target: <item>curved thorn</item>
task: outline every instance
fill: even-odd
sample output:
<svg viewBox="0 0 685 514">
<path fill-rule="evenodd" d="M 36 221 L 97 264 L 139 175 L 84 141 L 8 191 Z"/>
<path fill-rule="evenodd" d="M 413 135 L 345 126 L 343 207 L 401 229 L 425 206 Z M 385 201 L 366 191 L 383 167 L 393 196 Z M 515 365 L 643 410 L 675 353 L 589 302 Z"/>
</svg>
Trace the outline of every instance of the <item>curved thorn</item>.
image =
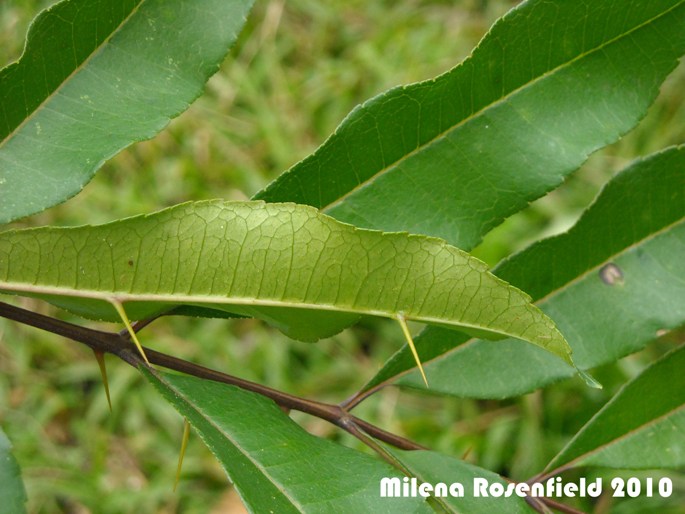
<svg viewBox="0 0 685 514">
<path fill-rule="evenodd" d="M 406 323 L 406 319 L 402 313 L 398 313 L 396 318 L 400 325 L 404 334 L 408 344 L 416 362 L 423 379 L 426 387 L 429 387 L 427 379 L 421 362 L 415 346 L 410 332 Z"/>
<path fill-rule="evenodd" d="M 109 407 L 110 413 L 112 412 L 112 404 L 111 400 L 107 374 L 105 362 L 104 357 L 104 353 L 101 351 L 93 350 L 96 360 L 99 366 L 102 378 L 106 396 Z"/>
<path fill-rule="evenodd" d="M 127 330 L 130 335 L 132 340 L 135 344 L 139 352 L 149 367 L 150 363 L 147 357 L 127 316 L 123 306 L 121 302 L 115 299 L 110 298 L 109 301 L 113 306 L 119 315 Z"/>
<path fill-rule="evenodd" d="M 184 427 L 180 452 L 178 461 L 176 474 L 173 489 L 174 493 L 176 491 L 178 484 L 180 480 L 180 476 L 184 457 L 190 432 L 190 425 L 187 419 L 188 418 L 184 418 Z"/>
</svg>

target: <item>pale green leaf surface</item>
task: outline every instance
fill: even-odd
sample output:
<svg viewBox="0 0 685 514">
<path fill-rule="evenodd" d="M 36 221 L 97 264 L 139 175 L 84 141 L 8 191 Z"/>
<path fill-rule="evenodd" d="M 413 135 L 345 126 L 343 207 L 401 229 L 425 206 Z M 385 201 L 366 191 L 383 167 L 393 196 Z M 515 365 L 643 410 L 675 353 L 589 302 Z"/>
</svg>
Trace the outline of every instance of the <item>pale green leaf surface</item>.
<svg viewBox="0 0 685 514">
<path fill-rule="evenodd" d="M 478 487 L 474 479 L 485 479 L 488 484 L 499 483 L 506 488 L 508 484 L 502 477 L 488 470 L 467 463 L 459 459 L 435 452 L 429 451 L 403 451 L 391 449 L 392 455 L 415 477 L 421 482 L 433 485 L 443 482 L 449 486 L 453 483 L 462 484 L 464 491 L 463 497 L 447 495 L 436 499 L 447 512 L 475 514 L 490 514 L 495 512 L 505 514 L 527 514 L 533 512 L 524 499 L 516 495 L 505 497 L 482 496 L 482 487 Z"/>
<path fill-rule="evenodd" d="M 309 341 L 334 334 L 365 315 L 394 318 L 401 312 L 406 318 L 494 337 L 513 336 L 541 346 L 570 362 L 567 344 L 552 322 L 530 303 L 528 296 L 489 273 L 482 262 L 436 238 L 359 229 L 337 221 L 308 206 L 254 202 L 227 202 L 218 200 L 183 204 L 149 215 L 135 217 L 95 227 L 23 229 L 0 233 L 0 291 L 41 297 L 81 315 L 110 320 L 119 319 L 108 301 L 115 300 L 124 303 L 129 317 L 140 320 L 183 304 L 211 308 L 264 319 L 296 338 Z"/>
<path fill-rule="evenodd" d="M 495 24 L 467 61 L 435 79 L 389 90 L 353 110 L 332 136 L 312 155 L 293 167 L 255 197 L 268 201 L 291 201 L 310 204 L 345 222 L 364 227 L 436 235 L 468 251 L 488 230 L 558 185 L 595 150 L 611 142 L 636 125 L 657 94 L 659 86 L 685 51 L 685 0 L 652 1 L 648 0 L 532 0 L 522 3 Z"/>
<path fill-rule="evenodd" d="M 0 71 L 0 223 L 26 216 L 61 202 L 79 192 L 105 160 L 133 142 L 151 138 L 201 94 L 205 82 L 217 69 L 240 30 L 252 4 L 250 0 L 65 0 L 40 13 L 30 27 L 24 52 L 21 59 Z"/>
<path fill-rule="evenodd" d="M 192 377 L 155 373 L 144 369 L 144 374 L 167 400 L 187 419 L 222 465 L 248 508 L 255 513 L 274 512 L 278 513 L 383 512 L 404 513 L 433 512 L 422 498 L 381 498 L 379 493 L 381 477 L 402 477 L 398 470 L 376 458 L 309 434 L 294 422 L 272 401 L 262 396 L 228 385 Z"/>
<path fill-rule="evenodd" d="M 0 511 L 7 514 L 20 514 L 26 512 L 26 508 L 25 504 L 27 500 L 26 492 L 21 478 L 21 474 L 19 466 L 11 452 L 11 445 L 9 440 L 0 428 Z"/>
<path fill-rule="evenodd" d="M 596 466 L 633 469 L 670 468 L 685 468 L 685 347 L 680 347 L 653 364 L 621 389 L 576 435 L 548 466 L 546 470 L 554 470 L 561 467 Z"/>
<path fill-rule="evenodd" d="M 685 146 L 670 149 L 638 161 L 616 176 L 604 189 L 574 227 L 566 233 L 537 243 L 506 261 L 493 272 L 500 277 L 530 293 L 544 312 L 554 319 L 573 347 L 575 364 L 584 369 L 610 362 L 639 349 L 655 338 L 658 331 L 676 328 L 685 322 L 685 268 L 682 264 L 685 253 Z M 476 340 L 438 328 L 429 327 L 414 340 L 431 380 L 431 391 L 464 396 L 500 398 L 519 395 L 573 374 L 573 370 L 531 347 L 512 340 L 505 344 Z M 406 374 L 414 365 L 409 353 L 405 348 L 390 359 L 367 388 Z M 611 284 L 605 282 L 608 265 L 616 266 L 624 276 Z M 398 380 L 400 385 L 418 386 L 421 380 L 414 372 Z"/>
</svg>

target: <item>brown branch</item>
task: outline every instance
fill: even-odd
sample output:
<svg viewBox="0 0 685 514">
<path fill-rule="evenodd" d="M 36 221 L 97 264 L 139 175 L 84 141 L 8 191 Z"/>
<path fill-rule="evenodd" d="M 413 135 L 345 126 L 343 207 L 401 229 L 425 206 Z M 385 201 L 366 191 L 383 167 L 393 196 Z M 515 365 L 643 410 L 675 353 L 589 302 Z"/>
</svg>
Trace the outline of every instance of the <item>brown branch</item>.
<svg viewBox="0 0 685 514">
<path fill-rule="evenodd" d="M 5 303 L 0 301 L 0 316 L 30 326 L 44 330 L 84 344 L 94 350 L 117 355 L 125 342 L 119 335 L 83 327 L 54 318 Z"/>
<path fill-rule="evenodd" d="M 346 410 L 337 405 L 329 404 L 303 398 L 270 388 L 266 386 L 207 368 L 145 347 L 144 350 L 150 362 L 168 369 L 185 373 L 200 378 L 237 386 L 243 389 L 263 395 L 271 399 L 282 407 L 306 413 L 327 421 L 355 435 L 349 429 L 349 422 L 355 425 L 371 436 L 401 449 L 408 450 L 426 449 L 426 448 L 395 434 L 386 431 L 376 426 L 349 414 Z"/>
<path fill-rule="evenodd" d="M 584 512 L 571 507 L 565 504 L 559 502 L 550 498 L 544 497 L 540 497 L 539 500 L 547 506 L 552 509 L 556 510 L 565 514 L 585 514 Z"/>
<path fill-rule="evenodd" d="M 527 496 L 524 497 L 524 501 L 539 514 L 547 514 L 548 510 L 545 505 L 541 502 L 539 498 Z"/>
<path fill-rule="evenodd" d="M 233 385 L 269 398 L 282 407 L 306 413 L 325 420 L 355 435 L 350 427 L 358 428 L 375 438 L 398 448 L 406 450 L 426 449 L 424 447 L 349 414 L 345 409 L 338 405 L 329 404 L 303 398 L 270 388 L 266 386 L 213 370 L 148 348 L 144 348 L 145 353 L 152 364 L 200 378 Z M 105 332 L 76 325 L 8 304 L 0 302 L 0 316 L 59 335 L 81 343 L 94 350 L 115 355 L 134 367 L 138 367 L 141 363 L 136 349 L 131 342 L 127 334 Z"/>
<path fill-rule="evenodd" d="M 567 505 L 556 501 L 556 500 L 546 497 L 539 497 L 537 499 L 548 507 L 566 514 L 584 514 L 583 512 Z M 570 465 L 569 467 L 561 467 L 554 471 L 546 473 L 541 473 L 526 481 L 527 484 L 531 485 L 535 483 L 542 482 L 552 477 L 557 475 L 561 472 L 570 469 Z"/>
<path fill-rule="evenodd" d="M 550 478 L 558 475 L 568 470 L 573 468 L 572 462 L 563 465 L 557 468 L 550 471 L 544 471 L 533 477 L 527 481 L 530 484 L 537 482 L 542 482 Z"/>
<path fill-rule="evenodd" d="M 344 408 L 349 411 L 353 409 L 362 402 L 370 396 L 384 387 L 388 385 L 385 380 L 384 382 L 366 390 L 363 389 L 357 392 L 347 399 L 343 401 L 340 405 Z"/>
</svg>

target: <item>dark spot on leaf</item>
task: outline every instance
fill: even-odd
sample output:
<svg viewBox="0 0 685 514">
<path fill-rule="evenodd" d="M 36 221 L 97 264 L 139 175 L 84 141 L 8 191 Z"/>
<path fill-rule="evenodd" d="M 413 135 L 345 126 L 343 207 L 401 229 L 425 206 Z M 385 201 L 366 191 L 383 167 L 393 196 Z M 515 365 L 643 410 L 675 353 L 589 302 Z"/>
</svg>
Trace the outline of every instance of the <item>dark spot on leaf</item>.
<svg viewBox="0 0 685 514">
<path fill-rule="evenodd" d="M 611 286 L 619 284 L 623 284 L 624 280 L 623 272 L 618 266 L 613 263 L 608 263 L 602 267 L 599 271 L 599 276 L 602 281 L 606 284 Z"/>
<path fill-rule="evenodd" d="M 134 261 L 131 259 L 132 260 L 128 260 L 128 265 L 132 267 L 134 265 Z"/>
</svg>

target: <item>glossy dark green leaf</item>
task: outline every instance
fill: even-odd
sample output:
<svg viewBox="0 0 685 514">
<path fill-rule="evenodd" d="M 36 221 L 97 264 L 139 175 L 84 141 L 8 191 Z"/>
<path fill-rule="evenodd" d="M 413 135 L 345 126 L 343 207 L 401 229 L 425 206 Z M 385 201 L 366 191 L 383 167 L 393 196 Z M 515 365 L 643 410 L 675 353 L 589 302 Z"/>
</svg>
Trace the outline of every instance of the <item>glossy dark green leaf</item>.
<svg viewBox="0 0 685 514">
<path fill-rule="evenodd" d="M 365 315 L 416 320 L 495 338 L 513 336 L 541 346 L 571 363 L 567 344 L 552 322 L 530 303 L 528 296 L 493 276 L 482 262 L 440 240 L 424 236 L 364 230 L 337 221 L 306 205 L 212 201 L 182 204 L 156 213 L 92 227 L 24 229 L 0 233 L 0 291 L 40 297 L 84 316 L 113 320 L 119 319 L 112 303 L 123 303 L 130 319 L 144 319 L 183 304 L 262 318 L 296 338 L 311 341 L 334 334 Z"/>
<path fill-rule="evenodd" d="M 65 0 L 40 13 L 30 27 L 24 52 L 21 59 L 0 71 L 0 224 L 31 214 L 61 202 L 79 192 L 105 160 L 133 142 L 151 138 L 201 94 L 205 82 L 217 69 L 240 30 L 253 0 Z"/>
<path fill-rule="evenodd" d="M 472 248 L 488 230 L 562 182 L 593 151 L 613 141 L 636 124 L 656 96 L 659 86 L 685 51 L 685 1 L 613 0 L 528 0 L 499 20 L 466 61 L 447 73 L 432 80 L 390 90 L 355 108 L 320 149 L 284 174 L 255 197 L 269 201 L 292 201 L 310 204 L 343 221 L 370 228 L 437 235 L 466 250 Z"/>
<path fill-rule="evenodd" d="M 653 364 L 620 390 L 576 435 L 548 466 L 547 470 L 584 466 L 597 466 L 632 469 L 671 468 L 684 468 L 685 462 L 685 346 L 671 352 Z"/>
<path fill-rule="evenodd" d="M 11 445 L 9 440 L 0 428 L 0 511 L 7 514 L 20 514 L 26 512 L 26 505 L 27 498 L 25 489 L 21 478 L 21 474 L 19 466 L 11 452 Z"/>
<path fill-rule="evenodd" d="M 537 243 L 506 261 L 494 271 L 500 277 L 530 293 L 543 311 L 556 321 L 574 350 L 574 359 L 581 370 L 610 362 L 642 348 L 663 330 L 673 329 L 685 323 L 685 268 L 682 264 L 685 253 L 685 146 L 667 150 L 635 163 L 615 177 L 605 188 L 573 228 L 566 233 Z M 540 352 L 512 340 L 504 345 L 475 340 L 437 328 L 429 327 L 415 341 L 431 380 L 431 390 L 455 395 L 498 398 L 519 395 L 573 374 L 573 370 Z M 413 386 L 418 385 L 416 373 L 406 374 L 413 365 L 408 352 L 404 350 L 391 359 L 367 387 L 371 387 L 400 376 L 399 384 Z"/>
<path fill-rule="evenodd" d="M 235 387 L 192 377 L 163 374 L 145 370 L 144 374 L 158 390 L 190 423 L 222 465 L 248 508 L 253 512 L 261 513 L 274 512 L 278 513 L 383 512 L 411 513 L 432 511 L 422 498 L 381 498 L 379 492 L 382 478 L 402 477 L 398 470 L 381 460 L 309 434 L 295 423 L 269 399 Z"/>
</svg>

